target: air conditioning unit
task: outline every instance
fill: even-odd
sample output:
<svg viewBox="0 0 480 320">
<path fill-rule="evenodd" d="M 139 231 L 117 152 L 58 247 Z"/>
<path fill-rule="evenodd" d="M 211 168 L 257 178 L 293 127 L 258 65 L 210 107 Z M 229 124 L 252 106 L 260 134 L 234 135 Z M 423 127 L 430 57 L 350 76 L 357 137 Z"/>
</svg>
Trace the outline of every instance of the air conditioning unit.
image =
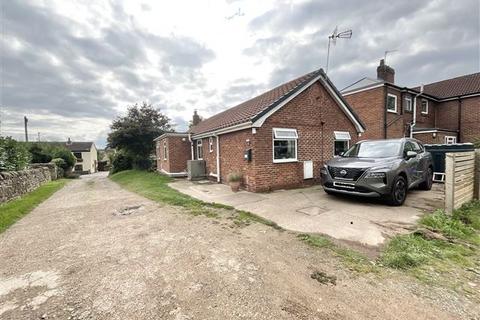
<svg viewBox="0 0 480 320">
<path fill-rule="evenodd" d="M 191 180 L 200 180 L 205 179 L 206 175 L 206 164 L 204 160 L 188 160 L 187 163 L 187 167 L 188 179 Z"/>
</svg>

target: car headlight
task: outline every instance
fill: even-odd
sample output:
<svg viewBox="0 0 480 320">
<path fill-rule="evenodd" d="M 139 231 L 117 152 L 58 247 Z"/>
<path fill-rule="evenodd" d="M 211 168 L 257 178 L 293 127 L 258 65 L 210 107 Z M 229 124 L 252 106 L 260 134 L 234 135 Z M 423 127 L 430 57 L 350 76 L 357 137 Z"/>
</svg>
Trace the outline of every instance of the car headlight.
<svg viewBox="0 0 480 320">
<path fill-rule="evenodd" d="M 378 179 L 382 179 L 386 178 L 386 173 L 384 172 L 368 172 L 365 178 Z"/>
<path fill-rule="evenodd" d="M 327 168 L 328 167 L 324 166 L 320 169 L 321 174 L 327 174 Z"/>
</svg>

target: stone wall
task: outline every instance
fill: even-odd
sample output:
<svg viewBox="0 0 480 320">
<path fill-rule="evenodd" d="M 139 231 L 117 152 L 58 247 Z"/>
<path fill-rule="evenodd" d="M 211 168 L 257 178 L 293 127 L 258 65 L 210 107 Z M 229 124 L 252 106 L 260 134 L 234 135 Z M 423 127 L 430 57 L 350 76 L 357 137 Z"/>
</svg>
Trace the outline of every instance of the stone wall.
<svg viewBox="0 0 480 320">
<path fill-rule="evenodd" d="M 44 183 L 52 180 L 52 175 L 49 167 L 41 167 L 20 171 L 0 172 L 0 204 L 23 195 L 34 190 Z"/>
</svg>

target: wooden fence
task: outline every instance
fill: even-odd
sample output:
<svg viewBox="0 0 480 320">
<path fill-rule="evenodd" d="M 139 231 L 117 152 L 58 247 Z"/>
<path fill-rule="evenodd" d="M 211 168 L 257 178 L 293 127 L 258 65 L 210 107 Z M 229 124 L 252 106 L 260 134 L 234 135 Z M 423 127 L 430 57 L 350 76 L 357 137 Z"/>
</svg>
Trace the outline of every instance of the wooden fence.
<svg viewBox="0 0 480 320">
<path fill-rule="evenodd" d="M 479 183 L 479 180 L 475 181 L 475 157 L 476 152 L 447 153 L 445 163 L 445 209 L 447 213 L 449 213 L 458 208 L 463 204 L 473 199 L 476 191 L 474 185 Z M 477 155 L 479 154 L 477 149 Z"/>
<path fill-rule="evenodd" d="M 480 149 L 476 149 L 475 152 L 475 173 L 474 192 L 474 198 L 476 199 L 480 199 Z"/>
</svg>

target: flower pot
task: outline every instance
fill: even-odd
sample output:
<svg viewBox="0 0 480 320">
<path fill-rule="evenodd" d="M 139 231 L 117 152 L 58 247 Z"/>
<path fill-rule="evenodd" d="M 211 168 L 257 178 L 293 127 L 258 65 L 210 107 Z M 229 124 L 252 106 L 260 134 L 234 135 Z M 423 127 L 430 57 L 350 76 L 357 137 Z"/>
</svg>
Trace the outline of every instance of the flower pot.
<svg viewBox="0 0 480 320">
<path fill-rule="evenodd" d="M 234 192 L 238 192 L 240 188 L 240 183 L 241 185 L 240 181 L 229 182 L 232 191 Z"/>
</svg>

